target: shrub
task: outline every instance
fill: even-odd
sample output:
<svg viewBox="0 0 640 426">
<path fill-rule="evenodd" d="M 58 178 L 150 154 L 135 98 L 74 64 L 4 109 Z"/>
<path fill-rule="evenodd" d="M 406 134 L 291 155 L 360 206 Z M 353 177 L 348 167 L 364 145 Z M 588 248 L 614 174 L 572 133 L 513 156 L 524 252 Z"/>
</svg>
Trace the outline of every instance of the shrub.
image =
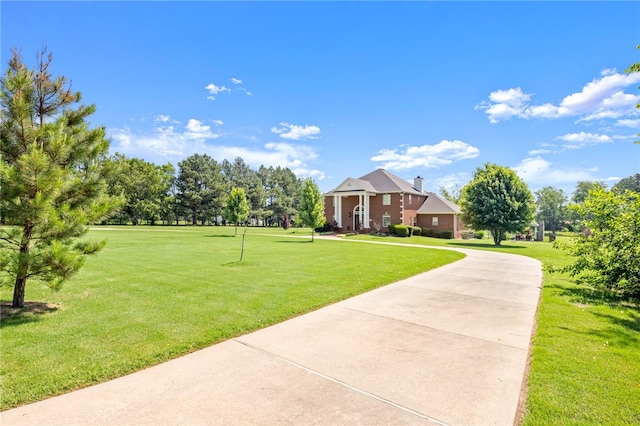
<svg viewBox="0 0 640 426">
<path fill-rule="evenodd" d="M 422 228 L 420 227 L 414 226 L 413 229 L 413 235 L 421 235 L 422 231 Z"/>
<path fill-rule="evenodd" d="M 388 226 L 389 234 L 392 235 L 396 235 L 396 225 L 394 224 L 389 224 Z"/>
<path fill-rule="evenodd" d="M 447 239 L 452 239 L 453 237 L 453 231 L 449 230 L 447 230 L 440 232 L 437 236 L 438 238 Z"/>
<path fill-rule="evenodd" d="M 472 231 L 463 231 L 462 234 L 462 239 L 469 240 L 467 239 L 472 239 L 474 236 L 474 232 Z"/>
<path fill-rule="evenodd" d="M 423 229 L 422 227 L 422 236 L 429 237 L 435 237 L 436 235 L 436 233 L 434 229 L 424 227 Z"/>
<path fill-rule="evenodd" d="M 474 234 L 474 238 L 477 239 L 483 239 L 485 234 L 484 231 L 475 231 Z"/>
<path fill-rule="evenodd" d="M 408 227 L 404 225 L 395 225 L 394 230 L 395 228 L 395 235 L 397 235 L 399 237 L 408 237 L 410 236 Z"/>
<path fill-rule="evenodd" d="M 408 237 L 411 237 L 413 233 L 413 226 L 407 225 L 409 226 L 405 226 L 407 227 L 407 231 Z"/>
</svg>

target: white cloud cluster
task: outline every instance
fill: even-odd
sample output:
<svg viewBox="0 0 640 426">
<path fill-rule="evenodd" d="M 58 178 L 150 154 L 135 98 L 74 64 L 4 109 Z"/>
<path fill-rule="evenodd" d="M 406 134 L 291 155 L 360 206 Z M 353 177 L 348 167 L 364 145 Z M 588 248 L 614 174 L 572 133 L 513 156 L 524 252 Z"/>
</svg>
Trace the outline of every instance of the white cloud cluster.
<svg viewBox="0 0 640 426">
<path fill-rule="evenodd" d="M 412 146 L 401 149 L 384 149 L 379 151 L 378 155 L 371 158 L 372 161 L 385 163 L 380 167 L 391 170 L 400 170 L 418 168 L 437 168 L 437 167 L 450 164 L 455 161 L 476 158 L 480 153 L 479 149 L 459 140 L 450 141 L 443 140 L 437 144 L 433 145 Z"/>
<path fill-rule="evenodd" d="M 136 133 L 127 128 L 108 130 L 112 140 L 111 152 L 119 152 L 131 157 L 144 158 L 148 161 L 159 163 L 171 162 L 175 164 L 187 157 L 196 153 L 210 155 L 218 161 L 227 160 L 232 161 L 237 157 L 243 158 L 248 165 L 258 169 L 259 165 L 288 167 L 298 176 L 311 176 L 318 180 L 324 179 L 324 173 L 309 166 L 309 162 L 319 157 L 314 147 L 280 142 L 269 142 L 260 147 L 231 146 L 210 143 L 222 136 L 222 133 L 215 133 L 210 126 L 197 119 L 189 119 L 186 125 L 174 126 L 177 122 L 168 116 L 160 115 L 155 118 L 160 125 L 145 133 Z M 222 121 L 212 121 L 217 125 L 222 125 Z"/>
<path fill-rule="evenodd" d="M 520 87 L 506 90 L 498 90 L 489 94 L 489 101 L 485 101 L 476 106 L 476 109 L 484 109 L 491 123 L 508 120 L 513 117 L 522 118 L 546 118 L 553 119 L 565 117 L 580 117 L 579 121 L 588 121 L 602 119 L 617 119 L 628 115 L 634 112 L 636 104 L 640 101 L 640 96 L 625 93 L 624 89 L 640 82 L 640 73 L 622 74 L 618 73 L 613 70 L 604 70 L 600 77 L 586 84 L 581 91 L 567 96 L 557 105 L 546 103 L 542 105 L 534 105 L 530 103 L 532 94 L 524 93 Z"/>
<path fill-rule="evenodd" d="M 194 119 L 189 119 L 187 124 L 185 127 L 186 131 L 182 134 L 188 139 L 193 139 L 197 140 L 212 139 L 216 138 L 220 136 L 220 134 L 215 134 L 211 131 L 211 127 L 203 124 L 201 121 Z"/>
<path fill-rule="evenodd" d="M 587 169 L 589 170 L 579 169 L 572 169 L 555 165 L 549 161 L 539 156 L 527 158 L 521 161 L 519 165 L 513 168 L 520 177 L 529 184 L 557 185 L 561 184 L 574 183 L 578 181 L 595 180 L 593 173 L 597 171 L 597 168 Z"/>
<path fill-rule="evenodd" d="M 242 86 L 242 80 L 234 77 L 231 77 L 231 83 L 239 87 L 233 89 L 229 88 L 223 85 L 219 86 L 213 83 L 208 84 L 205 88 L 209 93 L 209 96 L 207 96 L 207 99 L 214 101 L 220 93 L 230 93 L 233 91 L 240 91 L 250 96 L 253 94 Z"/>
<path fill-rule="evenodd" d="M 291 124 L 284 122 L 280 123 L 281 128 L 273 127 L 271 128 L 271 132 L 278 134 L 281 138 L 285 139 L 294 140 L 317 139 L 321 131 L 319 127 L 314 125 L 307 125 L 303 126 Z"/>
<path fill-rule="evenodd" d="M 230 93 L 231 89 L 228 88 L 223 85 L 224 86 L 218 86 L 212 83 L 211 83 L 204 87 L 209 92 L 209 96 L 207 96 L 207 99 L 214 101 L 220 93 Z"/>
<path fill-rule="evenodd" d="M 589 146 L 605 143 L 609 143 L 613 142 L 613 138 L 607 135 L 598 134 L 583 132 L 577 133 L 569 133 L 557 138 L 564 141 L 563 147 L 567 149 L 578 149 Z"/>
</svg>

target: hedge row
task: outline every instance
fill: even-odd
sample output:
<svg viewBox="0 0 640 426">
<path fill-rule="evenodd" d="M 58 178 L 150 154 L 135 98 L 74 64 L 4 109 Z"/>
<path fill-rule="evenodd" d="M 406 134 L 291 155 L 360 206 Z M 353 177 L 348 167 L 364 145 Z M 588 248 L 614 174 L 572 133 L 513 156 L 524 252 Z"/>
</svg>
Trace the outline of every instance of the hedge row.
<svg viewBox="0 0 640 426">
<path fill-rule="evenodd" d="M 389 224 L 388 227 L 390 235 L 401 237 L 410 237 L 413 235 L 420 235 L 428 237 L 432 237 L 446 239 L 453 239 L 453 231 L 448 230 L 440 232 L 436 232 L 434 229 L 423 227 L 411 226 L 396 224 Z"/>
</svg>

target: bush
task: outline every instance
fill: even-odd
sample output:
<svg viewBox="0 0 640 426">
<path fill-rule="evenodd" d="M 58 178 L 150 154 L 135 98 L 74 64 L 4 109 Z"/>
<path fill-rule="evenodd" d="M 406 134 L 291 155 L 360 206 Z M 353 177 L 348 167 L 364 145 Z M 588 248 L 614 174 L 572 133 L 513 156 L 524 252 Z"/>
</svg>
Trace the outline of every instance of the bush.
<svg viewBox="0 0 640 426">
<path fill-rule="evenodd" d="M 404 225 L 395 225 L 394 230 L 395 228 L 395 235 L 397 235 L 399 237 L 408 237 L 410 236 L 408 227 Z"/>
<path fill-rule="evenodd" d="M 436 233 L 434 229 L 424 227 L 423 229 L 422 227 L 422 236 L 429 237 L 435 237 L 436 235 Z"/>
<path fill-rule="evenodd" d="M 407 231 L 408 237 L 411 237 L 413 233 L 413 226 L 405 226 L 407 227 Z"/>
<path fill-rule="evenodd" d="M 315 228 L 314 231 L 318 233 L 323 233 L 330 232 L 332 229 L 333 228 L 331 223 L 327 222 L 321 227 Z"/>
<path fill-rule="evenodd" d="M 462 239 L 469 240 L 467 239 L 472 239 L 474 236 L 474 232 L 472 231 L 463 231 L 462 234 Z"/>
<path fill-rule="evenodd" d="M 420 227 L 414 226 L 413 229 L 413 235 L 421 235 L 422 231 L 422 228 Z"/>
<path fill-rule="evenodd" d="M 396 225 L 394 224 L 389 224 L 388 226 L 389 234 L 392 235 L 396 235 Z"/>
<path fill-rule="evenodd" d="M 477 239 L 483 239 L 485 234 L 484 231 L 475 231 L 474 234 L 474 238 Z"/>
<path fill-rule="evenodd" d="M 437 236 L 438 238 L 447 239 L 452 239 L 453 237 L 453 231 L 449 230 L 447 230 L 440 232 Z"/>
</svg>

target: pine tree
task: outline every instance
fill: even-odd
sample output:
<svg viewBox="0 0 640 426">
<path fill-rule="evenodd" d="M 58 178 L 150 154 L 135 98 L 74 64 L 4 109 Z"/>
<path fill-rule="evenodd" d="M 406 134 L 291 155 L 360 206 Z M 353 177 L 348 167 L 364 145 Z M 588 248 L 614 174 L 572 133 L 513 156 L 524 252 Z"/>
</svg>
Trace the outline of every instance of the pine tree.
<svg viewBox="0 0 640 426">
<path fill-rule="evenodd" d="M 52 78 L 49 71 L 53 56 L 45 51 L 38 52 L 36 69 L 30 69 L 24 64 L 20 52 L 14 48 L 6 73 L 0 80 L 0 105 L 1 109 L 0 140 L 0 208 L 5 226 L 0 229 L 0 284 L 14 284 L 13 307 L 24 307 L 26 281 L 33 279 L 41 281 L 53 289 L 57 289 L 80 269 L 87 254 L 96 253 L 105 243 L 77 239 L 87 232 L 87 225 L 103 219 L 118 205 L 120 199 L 106 195 L 101 158 L 106 155 L 109 145 L 104 128 L 90 129 L 85 120 L 95 111 L 95 106 L 78 105 L 82 94 L 72 92 L 64 77 Z"/>
</svg>

